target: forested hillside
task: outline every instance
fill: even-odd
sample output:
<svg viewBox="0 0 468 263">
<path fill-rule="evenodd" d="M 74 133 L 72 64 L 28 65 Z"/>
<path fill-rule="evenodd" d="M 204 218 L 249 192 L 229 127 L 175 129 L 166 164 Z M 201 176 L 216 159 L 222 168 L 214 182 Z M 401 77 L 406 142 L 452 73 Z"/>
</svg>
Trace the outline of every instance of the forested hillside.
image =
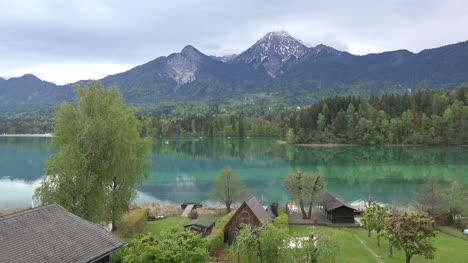
<svg viewBox="0 0 468 263">
<path fill-rule="evenodd" d="M 368 99 L 357 97 L 338 97 L 322 99 L 317 103 L 303 109 L 297 109 L 278 104 L 274 107 L 257 106 L 222 108 L 215 106 L 178 105 L 166 111 L 150 107 L 141 107 L 135 108 L 143 124 L 142 135 L 156 137 L 233 137 L 278 136 L 290 144 L 321 143 L 360 144 L 364 145 L 391 144 L 461 145 L 468 143 L 468 86 L 461 86 L 446 94 L 436 90 L 424 90 L 413 94 L 372 96 Z M 18 114 L 0 118 L 0 133 L 47 133 L 53 130 L 52 110 Z"/>
<path fill-rule="evenodd" d="M 468 86 L 458 87 L 458 88 L 451 92 L 444 94 L 439 91 L 429 90 L 421 91 L 411 96 L 407 95 L 384 95 L 380 97 L 372 96 L 368 99 L 353 97 L 338 97 L 324 99 L 308 108 L 300 111 L 296 111 L 283 117 L 280 130 L 280 136 L 292 144 L 311 143 L 332 143 L 377 144 L 464 144 L 468 144 Z"/>
</svg>

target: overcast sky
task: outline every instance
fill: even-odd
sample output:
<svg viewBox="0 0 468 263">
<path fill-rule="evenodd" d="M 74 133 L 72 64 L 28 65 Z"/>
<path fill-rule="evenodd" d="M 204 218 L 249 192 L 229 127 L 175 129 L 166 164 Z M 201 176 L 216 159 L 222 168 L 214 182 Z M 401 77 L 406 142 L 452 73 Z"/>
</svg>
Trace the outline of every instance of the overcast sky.
<svg viewBox="0 0 468 263">
<path fill-rule="evenodd" d="M 468 0 L 358 0 L 352 1 L 278 0 L 165 0 L 128 1 L 118 0 L 0 0 L 0 76 L 8 78 L 31 73 L 45 80 L 60 84 L 74 82 L 81 79 L 98 79 L 110 74 L 124 71 L 158 57 L 179 51 L 189 43 L 207 55 L 225 55 L 242 52 L 267 32 L 285 30 L 308 46 L 314 46 L 321 43 L 355 54 L 363 54 L 402 49 L 407 49 L 413 52 L 468 40 Z"/>
</svg>

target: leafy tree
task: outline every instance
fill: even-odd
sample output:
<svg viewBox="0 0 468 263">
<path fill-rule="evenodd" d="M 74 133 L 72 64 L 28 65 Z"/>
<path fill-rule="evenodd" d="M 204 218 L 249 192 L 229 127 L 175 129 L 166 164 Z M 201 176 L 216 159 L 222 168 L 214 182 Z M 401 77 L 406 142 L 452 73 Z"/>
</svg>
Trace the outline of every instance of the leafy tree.
<svg viewBox="0 0 468 263">
<path fill-rule="evenodd" d="M 387 220 L 389 216 L 389 208 L 390 207 L 386 206 L 383 207 L 378 204 L 379 203 L 373 202 L 370 207 L 367 208 L 362 218 L 362 221 L 366 226 L 369 232 L 369 237 L 370 235 L 370 231 L 375 230 L 377 233 L 377 246 L 380 247 L 380 233 L 384 228 Z"/>
<path fill-rule="evenodd" d="M 453 217 L 459 215 L 464 215 L 468 214 L 468 192 L 464 186 L 458 181 L 454 179 L 451 183 L 450 187 L 444 192 L 443 197 L 443 202 L 445 207 L 447 207 L 449 212 Z"/>
<path fill-rule="evenodd" d="M 434 176 L 429 175 L 421 188 L 415 195 L 416 201 L 422 206 L 422 210 L 430 215 L 434 219 L 435 215 L 439 214 L 442 206 L 443 199 L 442 192 L 438 183 Z"/>
<path fill-rule="evenodd" d="M 295 262 L 300 263 L 335 262 L 336 250 L 336 243 L 334 238 L 330 235 L 313 230 L 308 237 L 304 238 L 291 237 L 285 229 L 276 228 L 271 224 L 267 224 L 260 227 L 255 227 L 251 225 L 244 225 L 241 231 L 237 234 L 236 239 L 232 247 L 232 250 L 240 253 L 242 262 L 256 263 L 271 262 Z"/>
<path fill-rule="evenodd" d="M 152 140 L 140 138 L 141 125 L 139 121 L 131 110 L 123 105 L 123 101 L 116 88 L 105 89 L 101 84 L 91 83 L 83 87 L 77 87 L 76 92 L 77 107 L 67 103 L 62 103 L 56 112 L 56 122 L 52 139 L 53 153 L 46 163 L 45 174 L 35 194 L 43 204 L 55 202 L 73 213 L 93 222 L 111 220 L 115 230 L 115 223 L 127 209 L 132 200 L 136 196 L 135 185 L 143 181 L 150 163 L 144 161 L 144 157 L 150 150 Z"/>
<path fill-rule="evenodd" d="M 286 135 L 286 141 L 291 144 L 293 144 L 297 143 L 296 134 L 295 136 L 294 130 L 293 128 L 289 128 Z"/>
<path fill-rule="evenodd" d="M 319 201 L 320 197 L 320 193 L 325 189 L 325 183 L 324 179 L 322 175 L 308 172 L 299 172 L 297 173 L 288 175 L 284 180 L 284 184 L 288 193 L 288 194 L 291 199 L 299 201 L 300 208 L 304 219 L 311 218 L 311 215 L 313 202 Z M 305 208 L 305 204 L 309 204 L 309 210 L 306 214 Z"/>
<path fill-rule="evenodd" d="M 210 257 L 206 248 L 207 244 L 206 240 L 202 238 L 200 234 L 190 231 L 173 229 L 173 230 L 163 233 L 159 238 L 147 233 L 137 235 L 130 243 L 128 247 L 117 253 L 112 259 L 114 262 L 131 263 L 167 263 L 171 262 L 190 263 L 206 262 Z"/>
<path fill-rule="evenodd" d="M 412 213 L 395 214 L 390 218 L 385 228 L 385 232 L 386 236 L 395 247 L 402 249 L 405 253 L 406 259 L 406 263 L 410 263 L 411 258 L 415 255 L 422 255 L 426 258 L 430 259 L 434 258 L 434 253 L 436 249 L 433 244 L 433 241 L 437 234 L 434 230 L 431 225 L 433 221 L 429 216 Z"/>
<path fill-rule="evenodd" d="M 244 199 L 247 194 L 247 188 L 243 181 L 239 177 L 233 170 L 232 168 L 225 168 L 220 171 L 217 179 L 214 183 L 212 190 L 210 193 L 210 198 L 215 201 L 219 202 L 225 205 L 228 212 L 232 211 L 231 210 L 232 203 L 238 202 Z"/>
<path fill-rule="evenodd" d="M 282 262 L 281 259 L 282 255 L 281 251 L 284 251 L 287 245 L 285 241 L 289 238 L 285 230 L 274 228 L 274 226 L 270 224 L 265 224 L 258 228 L 250 225 L 242 225 L 242 229 L 236 236 L 233 246 L 233 250 L 239 252 L 242 257 L 246 259 L 246 262 L 255 263 L 269 263 Z"/>
</svg>

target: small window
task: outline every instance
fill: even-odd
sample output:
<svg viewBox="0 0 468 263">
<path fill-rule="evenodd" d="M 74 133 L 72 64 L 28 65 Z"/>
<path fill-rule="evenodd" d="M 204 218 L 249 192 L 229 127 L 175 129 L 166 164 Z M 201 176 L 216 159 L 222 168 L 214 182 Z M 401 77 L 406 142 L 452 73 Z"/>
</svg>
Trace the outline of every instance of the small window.
<svg viewBox="0 0 468 263">
<path fill-rule="evenodd" d="M 246 212 L 245 212 L 241 214 L 241 223 L 245 223 L 246 224 L 250 223 L 249 216 L 250 215 Z"/>
</svg>

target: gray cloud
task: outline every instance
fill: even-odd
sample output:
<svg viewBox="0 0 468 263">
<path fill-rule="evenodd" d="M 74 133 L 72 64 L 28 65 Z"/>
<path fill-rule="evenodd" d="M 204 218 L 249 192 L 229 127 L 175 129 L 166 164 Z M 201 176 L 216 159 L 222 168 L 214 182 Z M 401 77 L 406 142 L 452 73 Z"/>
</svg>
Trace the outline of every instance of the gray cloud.
<svg viewBox="0 0 468 263">
<path fill-rule="evenodd" d="M 468 15 L 468 2 L 461 0 L 415 0 L 411 1 L 403 0 L 376 1 L 372 0 L 352 1 L 311 1 L 245 0 L 227 1 L 211 0 L 183 1 L 179 0 L 163 1 L 156 0 L 136 1 L 110 0 L 18 0 L 14 1 L 0 0 L 0 73 L 46 63 L 116 63 L 132 65 L 140 64 L 160 56 L 177 52 L 189 43 L 208 55 L 224 55 L 242 52 L 268 31 L 285 30 L 309 46 L 313 46 L 322 43 L 338 49 L 360 54 L 407 48 L 415 53 L 425 49 L 467 40 Z"/>
</svg>

